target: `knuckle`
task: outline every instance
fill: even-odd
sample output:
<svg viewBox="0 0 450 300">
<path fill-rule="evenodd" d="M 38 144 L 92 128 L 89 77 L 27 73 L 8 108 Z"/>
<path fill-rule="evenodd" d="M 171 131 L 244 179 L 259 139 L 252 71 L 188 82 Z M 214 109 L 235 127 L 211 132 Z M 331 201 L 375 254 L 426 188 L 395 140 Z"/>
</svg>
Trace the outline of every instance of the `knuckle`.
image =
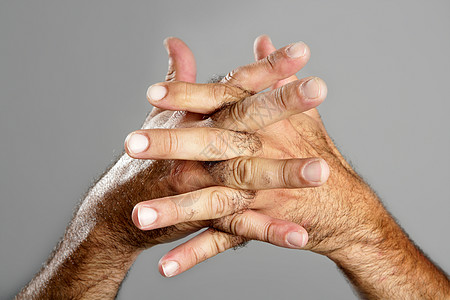
<svg viewBox="0 0 450 300">
<path fill-rule="evenodd" d="M 233 215 L 229 215 L 217 219 L 213 219 L 211 222 L 211 227 L 215 228 L 222 231 L 229 232 L 230 232 L 229 227 L 230 229 L 230 222 Z"/>
<path fill-rule="evenodd" d="M 258 228 L 254 226 L 253 226 L 251 217 L 249 215 L 243 214 L 235 214 L 230 218 L 229 225 L 229 229 L 231 233 L 238 236 L 242 236 L 248 238 L 257 238 L 257 233 L 256 232 Z"/>
<path fill-rule="evenodd" d="M 183 91 L 184 99 L 184 103 L 188 103 L 192 96 L 192 91 L 193 93 L 191 86 L 186 82 L 181 82 L 177 83 L 180 84 L 180 91 Z"/>
<path fill-rule="evenodd" d="M 246 115 L 246 107 L 245 102 L 238 102 L 233 104 L 228 107 L 229 115 L 229 117 L 233 120 L 238 122 L 245 119 Z"/>
<path fill-rule="evenodd" d="M 268 70 L 272 72 L 276 72 L 277 67 L 276 60 L 276 56 L 274 54 L 270 54 L 263 60 L 264 64 L 264 65 L 266 68 Z"/>
<path fill-rule="evenodd" d="M 243 88 L 243 84 L 246 80 L 254 75 L 254 64 L 236 68 L 229 73 L 222 79 L 221 83 L 225 84 L 232 89 L 233 93 L 237 93 L 236 94 L 238 98 L 242 99 L 251 95 L 256 94 L 256 92 Z"/>
<path fill-rule="evenodd" d="M 176 78 L 176 71 L 173 65 L 170 64 L 169 67 L 168 71 L 165 77 L 165 81 L 174 81 Z"/>
<path fill-rule="evenodd" d="M 290 177 L 289 175 L 290 173 L 287 166 L 287 161 L 283 161 L 281 167 L 281 169 L 279 175 L 280 180 L 281 184 L 285 187 L 289 187 L 291 185 L 290 182 Z"/>
<path fill-rule="evenodd" d="M 211 246 L 213 254 L 218 254 L 223 252 L 227 250 L 229 247 L 231 243 L 228 235 L 221 233 L 214 229 L 209 229 L 213 237 Z"/>
<path fill-rule="evenodd" d="M 183 211 L 179 204 L 175 201 L 172 201 L 172 203 L 170 213 L 171 219 L 175 221 L 175 222 L 179 222 L 184 220 L 183 215 Z"/>
<path fill-rule="evenodd" d="M 239 190 L 235 192 L 238 194 L 238 198 L 241 200 L 238 203 L 239 205 L 237 210 L 239 211 L 243 211 L 249 208 L 255 202 L 256 194 L 258 193 L 252 190 L 245 190 L 243 191 Z"/>
<path fill-rule="evenodd" d="M 262 233 L 261 237 L 260 237 L 262 241 L 269 242 L 273 240 L 275 230 L 274 229 L 275 225 L 273 222 L 269 221 L 264 224 Z"/>
<path fill-rule="evenodd" d="M 207 256 L 207 255 L 206 251 L 203 249 L 204 248 L 188 246 L 186 250 L 187 257 L 192 257 L 194 261 L 194 264 L 197 264 L 206 260 Z"/>
<path fill-rule="evenodd" d="M 256 192 L 251 190 L 239 190 L 229 189 L 225 195 L 226 199 L 226 204 L 228 208 L 228 212 L 223 215 L 229 214 L 230 212 L 235 213 L 240 213 L 246 210 L 255 202 Z"/>
<path fill-rule="evenodd" d="M 162 139 L 160 144 L 161 146 L 161 150 L 162 154 L 172 154 L 177 152 L 178 148 L 178 137 L 175 133 L 170 130 L 168 130 L 164 131 L 165 134 Z"/>
<path fill-rule="evenodd" d="M 233 141 L 233 145 L 235 145 L 235 152 L 239 153 L 241 155 L 246 154 L 250 155 L 254 155 L 262 149 L 262 143 L 260 139 L 257 135 L 253 133 L 241 132 L 235 131 L 237 132 L 233 132 L 232 141 Z"/>
<path fill-rule="evenodd" d="M 240 215 L 234 215 L 236 216 L 232 217 L 229 223 L 229 229 L 232 234 L 240 236 L 242 235 L 246 235 L 246 231 L 245 228 L 247 228 L 246 223 L 247 223 L 247 219 L 244 217 Z"/>
<path fill-rule="evenodd" d="M 217 190 L 213 190 L 210 194 L 208 198 L 207 205 L 207 209 L 209 213 L 210 216 L 214 218 L 222 216 L 227 214 L 227 212 L 231 209 L 228 196 L 224 192 Z"/>
<path fill-rule="evenodd" d="M 289 95 L 287 95 L 287 86 L 281 86 L 281 87 L 275 90 L 274 93 L 275 100 L 278 107 L 286 111 L 287 110 L 289 109 L 291 105 L 290 106 L 291 103 Z"/>
<path fill-rule="evenodd" d="M 248 74 L 248 70 L 244 67 L 240 67 L 238 68 L 233 70 L 229 73 L 223 78 L 222 82 L 228 82 L 234 85 L 237 85 L 238 82 L 239 84 L 240 78 L 244 77 L 245 78 Z"/>
<path fill-rule="evenodd" d="M 217 156 L 223 159 L 226 159 L 229 146 L 229 139 L 227 134 L 219 129 L 214 128 L 210 129 L 209 129 L 205 135 L 205 145 L 211 145 L 211 151 L 213 152 L 214 156 Z"/>
<path fill-rule="evenodd" d="M 241 158 L 237 158 L 232 162 L 231 173 L 232 171 L 231 176 L 237 186 L 245 188 L 251 185 L 253 177 L 255 174 L 254 164 L 252 160 L 251 159 Z"/>
<path fill-rule="evenodd" d="M 216 103 L 218 108 L 219 106 L 236 98 L 236 96 L 232 89 L 232 88 L 227 85 L 222 83 L 217 83 L 219 84 L 212 84 L 212 88 L 210 90 L 211 95 L 210 96 Z"/>
</svg>

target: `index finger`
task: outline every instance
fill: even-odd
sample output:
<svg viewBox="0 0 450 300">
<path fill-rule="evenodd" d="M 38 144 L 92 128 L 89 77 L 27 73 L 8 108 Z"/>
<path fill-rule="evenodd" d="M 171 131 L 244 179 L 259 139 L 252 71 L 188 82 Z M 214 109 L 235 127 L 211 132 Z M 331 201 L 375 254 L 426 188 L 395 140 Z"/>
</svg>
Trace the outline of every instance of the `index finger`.
<svg viewBox="0 0 450 300">
<path fill-rule="evenodd" d="M 208 84 L 198 84 L 183 82 L 170 82 L 160 83 L 150 86 L 147 92 L 147 98 L 151 104 L 162 109 L 187 111 L 206 114 L 211 113 L 228 103 L 233 103 L 259 92 L 275 84 L 280 80 L 289 77 L 297 72 L 305 65 L 309 58 L 310 54 L 308 46 L 302 42 L 299 42 L 280 49 L 272 53 L 263 59 L 251 64 L 236 69 L 228 74 L 220 83 Z"/>
<path fill-rule="evenodd" d="M 255 93 L 259 92 L 274 85 L 279 81 L 292 76 L 305 66 L 310 57 L 310 51 L 308 46 L 303 42 L 297 42 L 279 49 L 251 64 L 236 69 L 226 75 L 222 82 L 237 86 L 245 90 Z"/>
<path fill-rule="evenodd" d="M 261 35 L 255 39 L 254 46 L 254 52 L 255 60 L 258 61 L 265 58 L 271 54 L 272 53 L 276 51 L 276 49 L 268 35 Z M 276 83 L 272 86 L 271 85 L 271 89 L 275 89 L 280 87 L 288 83 L 298 80 L 297 75 L 293 75 L 289 77 L 281 80 Z"/>
<path fill-rule="evenodd" d="M 254 46 L 254 52 L 255 60 L 260 60 L 266 57 L 275 51 L 277 51 L 271 40 L 269 36 L 265 35 L 262 35 L 255 39 Z M 274 84 L 271 88 L 275 89 L 280 87 L 291 82 L 298 80 L 297 75 L 293 75 L 288 78 L 283 79 Z M 311 109 L 303 113 L 308 115 L 317 121 L 321 123 L 320 115 L 316 109 Z"/>
</svg>

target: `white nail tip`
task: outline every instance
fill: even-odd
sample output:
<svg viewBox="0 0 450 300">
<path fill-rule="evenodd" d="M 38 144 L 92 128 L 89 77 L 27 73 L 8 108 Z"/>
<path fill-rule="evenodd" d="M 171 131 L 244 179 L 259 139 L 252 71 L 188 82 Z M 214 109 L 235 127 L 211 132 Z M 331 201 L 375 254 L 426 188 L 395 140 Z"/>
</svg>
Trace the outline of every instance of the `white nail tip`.
<svg viewBox="0 0 450 300">
<path fill-rule="evenodd" d="M 158 101 L 162 99 L 166 96 L 167 92 L 167 88 L 163 86 L 158 85 L 154 85 L 150 87 L 147 92 L 147 95 L 151 100 Z"/>
<path fill-rule="evenodd" d="M 155 222 L 155 221 L 157 217 L 157 213 L 154 209 L 146 207 L 139 207 L 138 212 L 138 219 L 139 223 L 142 227 L 150 225 Z"/>
<path fill-rule="evenodd" d="M 305 43 L 301 42 L 296 42 L 298 43 L 293 44 L 289 47 L 286 50 L 286 54 L 291 58 L 298 58 L 303 57 L 306 53 L 306 51 L 307 47 Z"/>
<path fill-rule="evenodd" d="M 131 152 L 136 154 L 144 151 L 148 148 L 149 144 L 149 141 L 147 137 L 141 134 L 132 134 L 128 140 L 127 144 L 128 148 Z"/>
<path fill-rule="evenodd" d="M 179 268 L 179 264 L 177 262 L 173 261 L 168 261 L 162 264 L 162 268 L 163 272 L 166 277 L 173 277 Z"/>
</svg>

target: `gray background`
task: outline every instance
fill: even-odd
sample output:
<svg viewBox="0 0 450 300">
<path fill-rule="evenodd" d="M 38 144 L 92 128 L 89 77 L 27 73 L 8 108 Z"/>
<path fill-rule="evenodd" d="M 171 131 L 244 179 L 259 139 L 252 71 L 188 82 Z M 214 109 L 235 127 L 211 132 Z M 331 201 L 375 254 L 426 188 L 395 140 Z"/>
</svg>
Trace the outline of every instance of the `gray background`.
<svg viewBox="0 0 450 300">
<path fill-rule="evenodd" d="M 446 271 L 450 271 L 449 212 L 450 119 L 448 89 L 450 62 L 450 1 L 203 1 L 34 1 L 0 0 L 0 133 L 1 144 L 0 171 L 0 297 L 10 297 L 32 278 L 62 235 L 77 202 L 85 191 L 122 150 L 125 135 L 139 127 L 150 107 L 145 98 L 146 87 L 163 79 L 168 60 L 161 43 L 166 36 L 178 36 L 188 43 L 197 57 L 199 81 L 205 81 L 213 73 L 226 73 L 237 66 L 251 62 L 253 39 L 266 32 L 279 47 L 302 39 L 308 43 L 312 51 L 311 61 L 299 76 L 318 75 L 325 79 L 329 88 L 328 97 L 320 109 L 329 132 L 360 174 L 371 184 L 414 241 Z M 174 299 L 180 296 L 189 299 L 265 298 L 346 299 L 355 298 L 351 289 L 332 262 L 318 255 L 254 242 L 239 251 L 229 251 L 173 279 L 163 279 L 156 270 L 159 257 L 178 243 L 155 247 L 140 256 L 123 285 L 119 298 L 147 299 L 156 294 L 160 298 Z"/>
</svg>

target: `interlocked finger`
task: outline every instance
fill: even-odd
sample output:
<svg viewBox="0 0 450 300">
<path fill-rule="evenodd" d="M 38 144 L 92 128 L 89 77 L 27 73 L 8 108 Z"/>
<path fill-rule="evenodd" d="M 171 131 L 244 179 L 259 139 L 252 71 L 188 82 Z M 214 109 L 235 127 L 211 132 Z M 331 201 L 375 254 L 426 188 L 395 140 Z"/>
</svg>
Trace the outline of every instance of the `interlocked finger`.
<svg viewBox="0 0 450 300">
<path fill-rule="evenodd" d="M 173 159 L 203 161 L 210 161 L 223 160 L 243 156 L 256 156 L 261 152 L 264 146 L 259 137 L 255 134 L 222 129 L 204 127 L 202 128 L 157 129 L 152 129 L 140 130 L 129 134 L 125 142 L 125 148 L 128 154 L 133 158 L 146 159 Z"/>
<path fill-rule="evenodd" d="M 276 83 L 280 80 L 291 76 L 300 70 L 306 63 L 309 58 L 309 49 L 302 41 L 282 48 L 272 53 L 265 58 L 254 63 L 236 69 L 228 74 L 220 83 L 208 84 L 193 84 L 185 82 L 171 82 L 159 83 L 151 86 L 147 92 L 147 97 L 150 103 L 155 106 L 163 109 L 189 111 L 199 113 L 211 113 L 225 104 L 235 102 L 257 93 Z"/>
<path fill-rule="evenodd" d="M 238 158 L 213 165 L 210 170 L 214 181 L 222 186 L 215 186 L 183 194 L 141 202 L 135 206 L 132 215 L 135 225 L 144 231 L 169 226 L 188 221 L 196 221 L 216 219 L 249 209 L 262 209 L 268 203 L 267 198 L 261 193 L 257 194 L 253 189 L 258 190 L 281 188 L 291 188 L 314 187 L 322 184 L 328 179 L 329 169 L 324 160 L 318 159 L 302 159 L 276 160 L 257 158 Z"/>
<path fill-rule="evenodd" d="M 241 214 L 237 214 L 221 219 L 214 221 L 214 227 L 225 232 L 210 228 L 186 242 L 178 246 L 170 251 L 160 260 L 159 265 L 160 272 L 163 276 L 170 277 L 177 275 L 210 258 L 231 248 L 241 244 L 249 239 L 253 239 L 270 243 L 281 247 L 297 249 L 303 248 L 308 243 L 308 234 L 304 228 L 298 224 L 270 217 L 251 210 L 248 210 Z"/>
<path fill-rule="evenodd" d="M 295 81 L 268 92 L 257 94 L 247 98 L 241 101 L 235 102 L 214 113 L 211 118 L 215 127 L 230 129 L 238 131 L 253 132 L 294 115 L 307 111 L 317 106 L 325 99 L 327 92 L 327 88 L 325 82 L 319 78 L 315 77 L 310 77 Z"/>
<path fill-rule="evenodd" d="M 287 78 L 293 75 L 305 66 L 310 56 L 310 51 L 308 46 L 303 42 L 298 42 L 279 49 L 252 64 L 237 68 L 228 74 L 222 81 L 223 83 L 227 83 L 241 88 L 248 91 L 255 93 L 259 92 L 274 85 L 279 81 Z"/>
</svg>

